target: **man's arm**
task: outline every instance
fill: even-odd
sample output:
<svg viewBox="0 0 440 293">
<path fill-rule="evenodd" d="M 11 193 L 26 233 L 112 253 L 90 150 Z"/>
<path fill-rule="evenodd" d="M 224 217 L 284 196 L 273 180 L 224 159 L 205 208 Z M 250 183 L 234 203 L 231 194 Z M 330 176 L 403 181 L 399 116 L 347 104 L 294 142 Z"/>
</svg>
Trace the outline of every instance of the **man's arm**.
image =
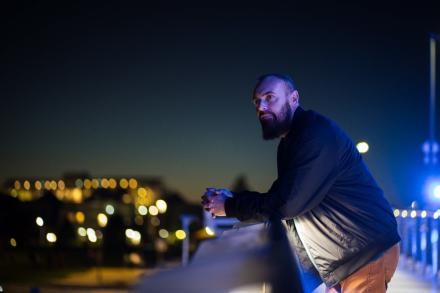
<svg viewBox="0 0 440 293">
<path fill-rule="evenodd" d="M 235 194 L 234 198 L 230 198 L 225 201 L 225 210 L 227 216 L 236 217 L 241 220 L 253 219 L 262 220 L 267 220 L 270 216 L 274 216 L 282 218 L 292 218 L 311 209 L 317 205 L 323 200 L 336 178 L 339 159 L 337 136 L 333 129 L 321 130 L 317 133 L 309 132 L 297 143 L 298 147 L 289 150 L 288 161 L 288 169 L 275 181 L 270 190 L 266 193 L 249 192 L 247 191 Z"/>
</svg>

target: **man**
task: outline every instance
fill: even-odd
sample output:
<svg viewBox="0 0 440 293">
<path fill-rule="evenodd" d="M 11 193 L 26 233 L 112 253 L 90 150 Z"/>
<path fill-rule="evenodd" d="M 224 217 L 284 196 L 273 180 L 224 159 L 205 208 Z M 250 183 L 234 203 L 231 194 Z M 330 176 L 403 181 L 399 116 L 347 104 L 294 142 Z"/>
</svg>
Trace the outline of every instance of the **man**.
<svg viewBox="0 0 440 293">
<path fill-rule="evenodd" d="M 302 269 L 306 276 L 319 277 L 319 281 L 326 284 L 328 292 L 385 292 L 388 284 L 396 268 L 399 255 L 397 224 L 389 204 L 364 163 L 361 156 L 348 136 L 331 120 L 313 111 L 306 111 L 299 106 L 299 94 L 292 80 L 287 76 L 276 74 L 268 74 L 259 78 L 253 94 L 253 100 L 262 129 L 264 140 L 281 138 L 278 148 L 277 158 L 278 176 L 267 193 L 262 193 L 247 191 L 235 193 L 222 189 L 204 195 L 202 204 L 212 215 L 235 217 L 242 221 L 251 219 L 266 220 L 273 215 L 285 220 L 294 241 L 295 249 L 301 264 Z M 312 290 L 310 282 L 306 282 L 307 290 Z"/>
</svg>

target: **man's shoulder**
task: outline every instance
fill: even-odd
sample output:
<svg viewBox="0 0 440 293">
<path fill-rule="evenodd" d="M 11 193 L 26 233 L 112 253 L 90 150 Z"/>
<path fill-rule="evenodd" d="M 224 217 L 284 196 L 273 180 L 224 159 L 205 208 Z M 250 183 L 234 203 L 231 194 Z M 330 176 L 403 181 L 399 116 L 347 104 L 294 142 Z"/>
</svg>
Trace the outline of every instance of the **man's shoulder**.
<svg viewBox="0 0 440 293">
<path fill-rule="evenodd" d="M 312 110 L 305 110 L 302 114 L 303 117 L 301 125 L 304 130 L 307 131 L 327 131 L 331 130 L 336 131 L 340 131 L 340 128 L 336 122 L 330 118 L 316 111 Z"/>
</svg>

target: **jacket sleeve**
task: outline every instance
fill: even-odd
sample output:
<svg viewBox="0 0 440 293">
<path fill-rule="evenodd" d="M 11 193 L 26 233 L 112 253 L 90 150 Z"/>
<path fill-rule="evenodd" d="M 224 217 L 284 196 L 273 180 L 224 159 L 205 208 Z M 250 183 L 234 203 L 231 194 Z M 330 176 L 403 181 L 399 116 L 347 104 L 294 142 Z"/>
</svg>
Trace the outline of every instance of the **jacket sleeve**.
<svg viewBox="0 0 440 293">
<path fill-rule="evenodd" d="M 262 220 L 266 220 L 271 216 L 275 216 L 283 219 L 287 219 L 295 217 L 317 206 L 325 197 L 335 180 L 337 173 L 339 158 L 337 134 L 333 131 L 324 131 L 322 130 L 317 133 L 314 131 L 309 131 L 295 143 L 296 147 L 291 147 L 286 158 L 288 165 L 287 169 L 272 185 L 271 189 L 266 193 L 262 193 L 245 191 L 240 193 L 234 194 L 234 197 L 226 200 L 225 205 L 226 216 L 235 217 L 242 221 L 250 219 Z"/>
</svg>

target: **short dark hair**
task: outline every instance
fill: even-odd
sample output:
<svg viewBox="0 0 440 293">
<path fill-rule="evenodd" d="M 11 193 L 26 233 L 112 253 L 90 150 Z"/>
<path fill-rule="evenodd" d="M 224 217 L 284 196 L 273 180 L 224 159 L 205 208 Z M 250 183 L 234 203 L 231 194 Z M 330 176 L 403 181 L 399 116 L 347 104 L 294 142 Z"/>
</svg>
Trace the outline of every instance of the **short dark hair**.
<svg viewBox="0 0 440 293">
<path fill-rule="evenodd" d="M 289 75 L 274 73 L 269 73 L 267 74 L 261 75 L 257 80 L 257 85 L 258 85 L 265 80 L 269 78 L 274 78 L 282 80 L 285 84 L 288 89 L 293 92 L 296 88 L 295 84 L 293 80 Z"/>
</svg>

